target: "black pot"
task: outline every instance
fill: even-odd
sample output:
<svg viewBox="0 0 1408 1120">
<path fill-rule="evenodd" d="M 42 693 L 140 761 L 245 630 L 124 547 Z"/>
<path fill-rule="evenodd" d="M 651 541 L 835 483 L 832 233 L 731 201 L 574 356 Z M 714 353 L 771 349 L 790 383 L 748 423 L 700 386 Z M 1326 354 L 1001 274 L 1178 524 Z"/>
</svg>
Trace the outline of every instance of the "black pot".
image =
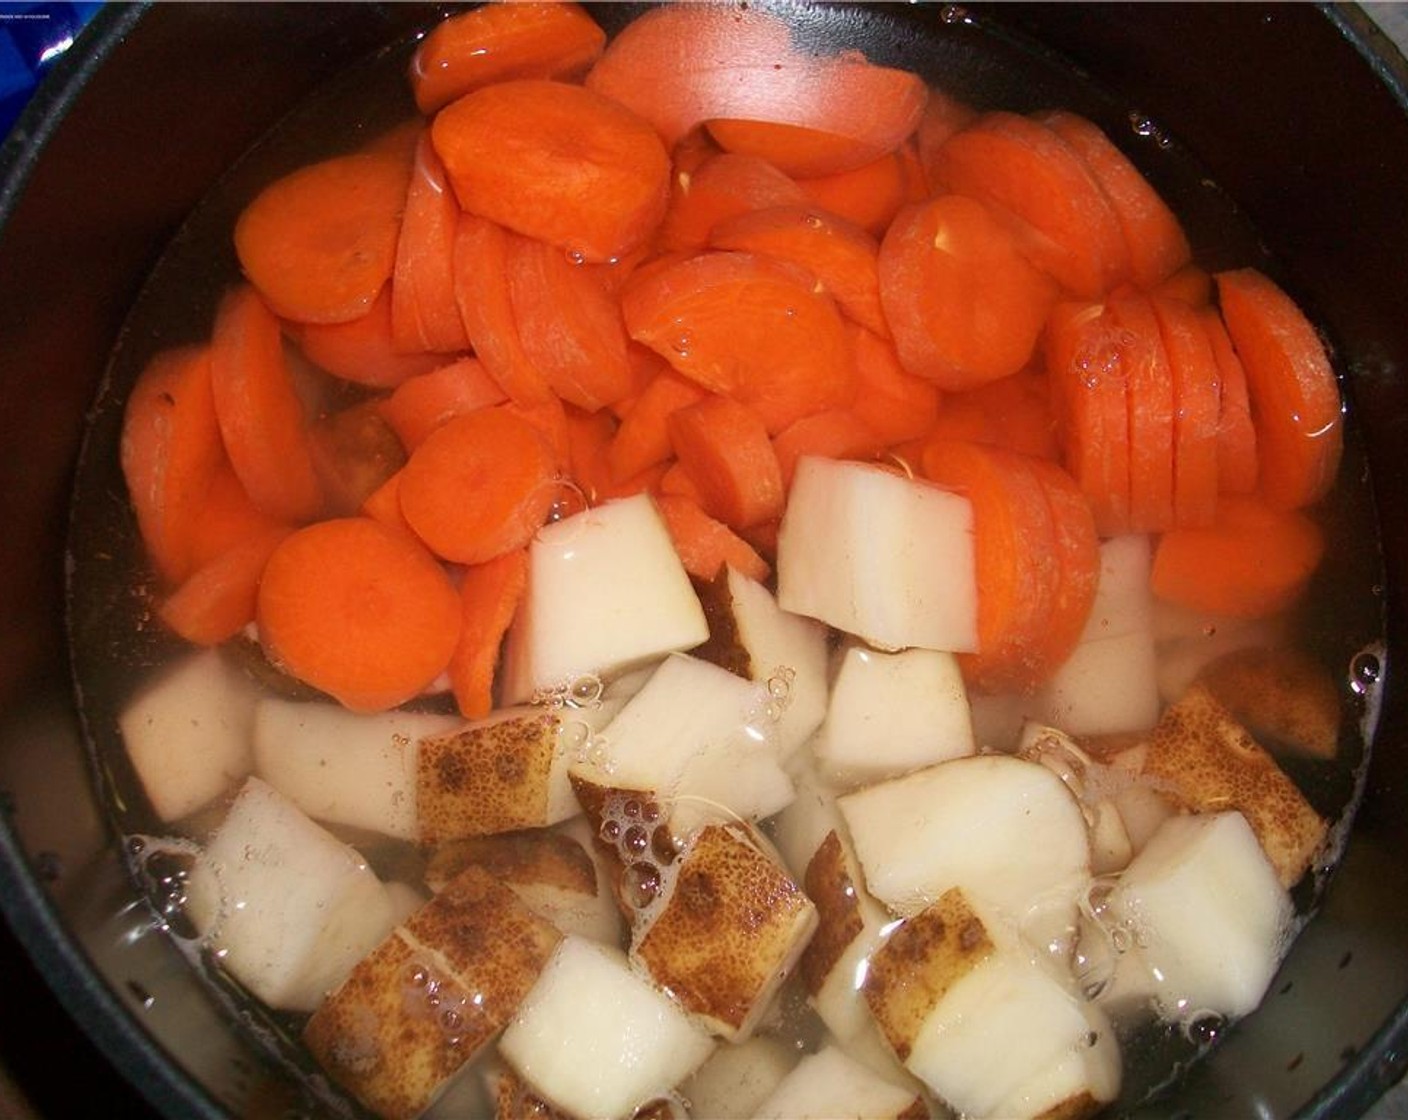
<svg viewBox="0 0 1408 1120">
<path fill-rule="evenodd" d="M 210 5 L 109 6 L 52 74 L 0 153 L 0 526 L 0 905 L 29 966 L 3 956 L 0 1042 L 58 1029 L 71 1062 L 116 1068 L 108 1096 L 84 1108 L 117 1115 L 128 1100 L 165 1116 L 284 1116 L 320 1108 L 300 1078 L 197 981 L 130 880 L 99 802 L 74 707 L 64 623 L 64 552 L 68 504 L 86 413 L 140 284 L 180 222 L 221 173 L 295 102 L 346 65 L 436 16 L 421 5 Z M 1384 555 L 1389 648 L 1380 729 L 1357 828 L 1318 918 L 1296 944 L 1264 1005 L 1145 1116 L 1359 1116 L 1400 1075 L 1408 1056 L 1408 692 L 1389 669 L 1408 637 L 1408 301 L 1400 278 L 1408 253 L 1408 67 L 1358 9 L 1284 5 L 1011 5 L 963 11 L 951 6 L 889 12 L 875 53 L 909 63 L 924 50 L 916 24 L 942 22 L 976 36 L 995 25 L 1001 39 L 1083 73 L 1122 104 L 1150 115 L 1213 175 L 1274 253 L 1276 274 L 1331 336 L 1372 470 Z M 57 1115 L 75 1111 L 77 1098 L 51 1083 L 40 1104 Z M 34 970 L 45 977 L 57 1001 L 31 985 Z M 1040 100 L 1031 88 L 1012 88 L 1012 97 Z M 12 981 L 30 1004 L 19 1016 Z"/>
</svg>

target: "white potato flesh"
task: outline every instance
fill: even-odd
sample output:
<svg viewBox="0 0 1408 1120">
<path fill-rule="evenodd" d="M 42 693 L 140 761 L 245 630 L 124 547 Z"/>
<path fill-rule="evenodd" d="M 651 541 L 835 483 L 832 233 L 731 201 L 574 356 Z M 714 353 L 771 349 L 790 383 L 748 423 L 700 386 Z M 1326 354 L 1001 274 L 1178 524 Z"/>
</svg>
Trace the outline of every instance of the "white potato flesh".
<svg viewBox="0 0 1408 1120">
<path fill-rule="evenodd" d="M 667 1093 L 697 1069 L 713 1050 L 714 1040 L 672 1001 L 629 966 L 624 953 L 580 937 L 566 936 L 499 1041 L 499 1053 L 544 1099 L 573 1116 L 619 1120 L 632 1115 L 639 1106 Z"/>
<path fill-rule="evenodd" d="M 561 689 L 584 675 L 610 676 L 671 651 L 690 649 L 708 639 L 708 628 L 704 613 L 660 515 L 648 495 L 638 495 L 595 507 L 541 528 L 530 547 L 528 587 L 506 639 L 502 686 L 505 705 L 526 702 L 539 692 Z"/>
<path fill-rule="evenodd" d="M 1121 876 L 1108 901 L 1109 921 L 1139 947 L 1139 953 L 1119 960 L 1116 970 L 1147 968 L 1158 1009 L 1167 1019 L 1186 1020 L 1205 1013 L 1234 1017 L 1249 1013 L 1258 1005 L 1273 978 L 1288 939 L 1292 914 L 1290 898 L 1244 817 L 1236 811 L 1212 814 L 1173 816 L 1163 823 Z"/>
<path fill-rule="evenodd" d="M 334 704 L 298 702 L 266 696 L 255 708 L 254 735 L 254 772 L 315 820 L 366 829 L 404 840 L 416 839 L 416 744 L 421 737 L 446 732 L 462 725 L 463 720 L 454 716 L 394 711 L 359 715 Z"/>
<path fill-rule="evenodd" d="M 913 771 L 945 760 L 974 754 L 975 746 L 966 690 L 956 657 L 950 653 L 916 648 L 887 654 L 853 641 L 844 650 L 832 689 L 826 719 L 817 734 L 813 747 L 820 771 L 839 788 L 848 790 Z"/>
<path fill-rule="evenodd" d="M 139 692 L 119 714 L 119 727 L 130 759 L 155 812 L 164 823 L 184 818 L 232 789 L 251 771 L 251 731 L 257 691 L 248 677 L 217 650 L 208 648 L 188 656 Z"/>
<path fill-rule="evenodd" d="M 803 1058 L 756 1111 L 757 1120 L 834 1120 L 838 1117 L 864 1117 L 868 1120 L 887 1120 L 913 1114 L 922 1103 L 913 1090 L 886 1080 L 836 1046 L 829 1045 Z"/>
<path fill-rule="evenodd" d="M 794 878 L 802 882 L 813 856 L 831 831 L 845 829 L 845 824 L 836 803 L 837 791 L 819 775 L 809 759 L 805 758 L 793 772 L 795 797 L 770 821 L 770 834 L 784 863 Z"/>
<path fill-rule="evenodd" d="M 1153 632 L 1154 599 L 1150 585 L 1152 566 L 1152 550 L 1150 536 L 1143 534 L 1127 534 L 1104 540 L 1100 546 L 1100 569 L 1096 593 L 1081 640 L 1088 641 L 1117 637 L 1140 632 Z"/>
<path fill-rule="evenodd" d="M 712 1120 L 754 1120 L 758 1107 L 797 1064 L 797 1052 L 775 1037 L 756 1034 L 741 1043 L 718 1047 L 704 1064 L 680 1088 L 681 1094 L 688 1103 L 691 1115 Z"/>
<path fill-rule="evenodd" d="M 186 911 L 206 945 L 227 971 L 270 1006 L 289 1011 L 309 1011 L 394 929 L 396 915 L 391 895 L 355 850 L 335 838 L 264 781 L 249 777 L 226 817 L 196 861 L 188 883 Z"/>
<path fill-rule="evenodd" d="M 982 755 L 954 760 L 838 798 L 871 894 L 902 916 L 919 912 L 953 888 L 960 888 L 987 925 L 1013 926 L 1024 929 L 1074 923 L 1075 900 L 1090 876 L 1090 853 L 1086 824 L 1079 805 L 1060 778 L 1042 765 L 1003 755 Z"/>
<path fill-rule="evenodd" d="M 777 568 L 778 602 L 784 610 L 812 617 L 887 650 L 915 647 L 958 652 L 977 650 L 977 597 L 972 532 L 972 508 L 968 500 L 924 481 L 906 478 L 878 466 L 804 456 L 798 463 L 779 532 Z"/>
<path fill-rule="evenodd" d="M 1040 690 L 1037 707 L 1040 719 L 1073 735 L 1099 735 L 1150 730 L 1158 721 L 1162 706 L 1158 688 L 1155 649 L 1151 632 L 1143 629 L 1115 637 L 1082 642 Z"/>
<path fill-rule="evenodd" d="M 724 814 L 751 819 L 772 815 L 793 798 L 792 784 L 781 766 L 773 739 L 773 721 L 767 713 L 767 689 L 708 662 L 682 654 L 672 654 L 661 663 L 647 683 L 625 704 L 603 731 L 587 762 L 573 766 L 574 773 L 602 785 L 653 791 L 663 799 L 676 801 L 671 814 L 676 828 L 688 832 L 687 820 L 698 820 L 723 807 Z"/>
</svg>

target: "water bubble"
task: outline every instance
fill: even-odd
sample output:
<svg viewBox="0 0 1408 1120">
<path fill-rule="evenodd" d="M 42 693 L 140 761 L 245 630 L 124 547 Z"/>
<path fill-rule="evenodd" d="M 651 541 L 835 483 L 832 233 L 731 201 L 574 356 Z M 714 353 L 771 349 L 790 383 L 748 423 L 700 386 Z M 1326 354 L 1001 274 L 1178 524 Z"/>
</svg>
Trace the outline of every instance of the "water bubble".
<svg viewBox="0 0 1408 1120">
<path fill-rule="evenodd" d="M 634 855 L 640 855 L 647 851 L 650 845 L 650 834 L 644 829 L 636 824 L 627 828 L 621 838 L 621 845 L 622 850 Z"/>
<path fill-rule="evenodd" d="M 1164 129 L 1159 124 L 1146 114 L 1136 111 L 1131 111 L 1128 116 L 1131 127 L 1136 135 L 1152 140 L 1160 148 L 1166 148 L 1170 147 L 1170 141 Z"/>
<path fill-rule="evenodd" d="M 1182 1032 L 1190 1043 L 1200 1048 L 1209 1047 L 1217 1041 L 1227 1024 L 1226 1018 L 1217 1012 L 1205 1008 L 1191 1011 L 1181 1025 Z"/>
<path fill-rule="evenodd" d="M 594 706 L 600 704 L 605 686 L 600 677 L 595 674 L 585 674 L 570 682 L 567 695 L 568 702 L 577 707 Z"/>
<path fill-rule="evenodd" d="M 823 219 L 816 214 L 808 212 L 803 219 L 805 225 L 812 229 L 821 229 L 824 225 Z"/>
<path fill-rule="evenodd" d="M 945 4 L 939 12 L 939 18 L 941 22 L 946 24 L 971 23 L 972 21 L 970 14 L 964 6 L 957 4 Z"/>
<path fill-rule="evenodd" d="M 625 801 L 622 810 L 624 816 L 630 819 L 638 818 L 641 814 L 641 803 L 633 798 Z"/>
<path fill-rule="evenodd" d="M 1361 695 L 1380 682 L 1382 674 L 1382 665 L 1379 657 L 1375 651 L 1366 649 L 1354 655 L 1350 663 L 1350 688 Z"/>
<path fill-rule="evenodd" d="M 688 357 L 692 346 L 692 336 L 687 332 L 682 332 L 670 340 L 670 348 L 681 357 Z"/>
<path fill-rule="evenodd" d="M 643 909 L 656 900 L 660 893 L 661 879 L 659 869 L 652 863 L 641 861 L 628 865 L 623 875 L 622 886 L 625 897 L 629 905 L 636 909 Z"/>
<path fill-rule="evenodd" d="M 598 833 L 601 839 L 607 843 L 615 845 L 621 833 L 621 826 L 619 821 L 609 818 L 602 821 Z"/>
<path fill-rule="evenodd" d="M 569 262 L 574 265 L 580 266 L 586 264 L 586 255 L 580 250 L 573 249 L 568 251 L 566 255 Z"/>
</svg>

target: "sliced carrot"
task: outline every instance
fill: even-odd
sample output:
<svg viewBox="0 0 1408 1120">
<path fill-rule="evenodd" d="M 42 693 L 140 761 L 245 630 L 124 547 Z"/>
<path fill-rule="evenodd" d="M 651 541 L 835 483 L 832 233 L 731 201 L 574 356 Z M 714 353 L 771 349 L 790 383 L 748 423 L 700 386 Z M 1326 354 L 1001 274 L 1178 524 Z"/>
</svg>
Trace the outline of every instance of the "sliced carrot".
<svg viewBox="0 0 1408 1120">
<path fill-rule="evenodd" d="M 628 395 L 634 387 L 627 349 L 627 339 L 618 303 L 593 270 L 569 259 L 568 254 L 541 241 L 511 235 L 507 255 L 507 278 L 515 322 L 524 351 L 560 399 L 592 412 Z"/>
<path fill-rule="evenodd" d="M 739 531 L 738 535 L 764 562 L 760 575 L 755 571 L 745 571 L 744 573 L 761 582 L 767 578 L 767 566 L 775 563 L 777 555 L 780 520 L 758 524 Z M 740 561 L 731 561 L 734 567 L 744 572 Z"/>
<path fill-rule="evenodd" d="M 199 513 L 191 527 L 190 542 L 190 571 L 195 571 L 241 542 L 271 531 L 290 528 L 285 523 L 256 509 L 226 457 L 217 469 L 199 507 Z"/>
<path fill-rule="evenodd" d="M 254 289 L 243 285 L 224 297 L 215 320 L 211 357 L 211 384 L 220 430 L 233 467 L 256 507 L 279 520 L 297 523 L 314 518 L 322 509 L 323 497 L 311 454 L 303 406 L 296 392 L 285 358 L 279 322 Z"/>
<path fill-rule="evenodd" d="M 400 507 L 400 490 L 401 472 L 399 471 L 385 480 L 381 486 L 367 496 L 358 512 L 362 515 L 377 521 L 389 528 L 414 535 L 414 532 L 406 521 Z"/>
<path fill-rule="evenodd" d="M 433 431 L 452 417 L 501 403 L 507 399 L 499 383 L 490 376 L 480 361 L 474 358 L 463 358 L 405 381 L 389 397 L 376 402 L 381 414 L 407 450 L 413 450 Z"/>
<path fill-rule="evenodd" d="M 583 506 L 597 504 L 599 494 L 611 483 L 611 474 L 607 459 L 607 453 L 617 429 L 617 421 L 609 411 L 587 412 L 569 405 L 564 411 L 568 437 L 569 467 L 571 479 L 580 490 Z"/>
<path fill-rule="evenodd" d="M 1212 276 L 1195 264 L 1187 264 L 1150 289 L 1153 293 L 1164 297 L 1178 300 L 1196 308 L 1206 307 L 1211 301 L 1212 291 Z"/>
<path fill-rule="evenodd" d="M 723 221 L 756 210 L 778 206 L 806 204 L 806 196 L 794 180 L 759 157 L 741 154 L 722 153 L 705 158 L 692 172 L 677 171 L 672 182 L 669 206 L 659 233 L 660 244 L 669 251 L 689 251 L 701 249 L 708 245 L 713 229 Z"/>
<path fill-rule="evenodd" d="M 160 352 L 140 373 L 125 409 L 119 457 L 141 537 L 156 573 L 168 584 L 180 583 L 192 570 L 192 536 L 200 522 L 206 495 L 226 460 L 213 399 L 210 349 L 196 347 Z"/>
<path fill-rule="evenodd" d="M 762 418 L 746 406 L 728 397 L 712 396 L 697 403 L 673 411 L 668 418 L 668 428 L 677 459 L 699 489 L 705 511 L 735 529 L 779 518 L 785 504 L 785 490 L 780 466 Z"/>
<path fill-rule="evenodd" d="M 631 251 L 648 238 L 663 215 L 668 199 L 670 165 L 666 149 L 650 126 L 625 107 L 589 89 L 552 81 L 514 80 L 483 87 L 450 104 L 436 116 L 430 133 L 462 208 L 525 235 L 546 241 L 591 262 L 605 262 Z"/>
<path fill-rule="evenodd" d="M 765 581 L 770 573 L 770 566 L 745 540 L 722 523 L 711 517 L 690 497 L 662 493 L 654 499 L 663 518 L 681 562 L 689 574 L 701 580 L 713 580 L 726 565 L 759 582 Z"/>
<path fill-rule="evenodd" d="M 1255 428 L 1252 421 L 1245 371 L 1233 348 L 1221 318 L 1215 309 L 1205 307 L 1198 316 L 1206 334 L 1218 369 L 1220 384 L 1217 461 L 1219 488 L 1226 493 L 1249 494 L 1256 490 L 1258 481 L 1258 460 Z"/>
<path fill-rule="evenodd" d="M 1122 371 L 1126 381 L 1126 402 L 1129 418 L 1130 528 L 1138 532 L 1162 531 L 1174 525 L 1174 494 L 1175 404 L 1173 375 L 1155 314 L 1147 298 L 1135 292 L 1111 299 L 1108 310 L 1120 335 L 1117 347 Z"/>
<path fill-rule="evenodd" d="M 1041 373 L 1028 369 L 968 391 L 945 395 L 934 426 L 935 433 L 1005 448 L 1030 457 L 1055 461 L 1060 458 L 1060 448 L 1047 378 Z"/>
<path fill-rule="evenodd" d="M 820 177 L 800 178 L 796 182 L 813 204 L 841 217 L 875 236 L 881 236 L 910 195 L 909 166 L 906 161 L 907 147 L 902 147 L 858 168 Z"/>
<path fill-rule="evenodd" d="M 1041 676 L 1048 676 L 1066 661 L 1081 639 L 1098 587 L 1101 557 L 1094 519 L 1088 502 L 1071 476 L 1054 462 L 1032 458 L 1027 463 L 1041 485 L 1048 502 L 1052 517 L 1059 577 L 1051 614 L 1044 629 L 1036 661 Z"/>
<path fill-rule="evenodd" d="M 847 172 L 875 161 L 876 153 L 872 143 L 811 128 L 766 120 L 716 119 L 706 123 L 712 138 L 726 151 L 760 157 L 792 177 L 815 177 Z"/>
<path fill-rule="evenodd" d="M 503 640 L 526 590 L 528 570 L 527 549 L 519 549 L 465 570 L 460 587 L 461 619 L 459 640 L 448 666 L 451 687 L 461 715 L 470 720 L 485 718 L 493 708 L 493 686 Z"/>
<path fill-rule="evenodd" d="M 366 499 L 403 466 L 406 460 L 406 452 L 399 438 L 383 417 L 377 401 L 364 401 L 322 417 L 311 426 L 310 437 L 313 459 L 330 517 L 357 513 Z"/>
<path fill-rule="evenodd" d="M 236 543 L 195 570 L 158 608 L 158 616 L 177 635 L 197 645 L 215 646 L 234 637 L 255 620 L 258 589 L 265 566 L 274 549 L 294 530 L 290 527 L 263 531 Z"/>
<path fill-rule="evenodd" d="M 653 271 L 641 270 L 623 292 L 623 311 L 629 334 L 662 355 L 677 371 L 715 393 L 731 397 L 755 409 L 773 435 L 803 415 L 849 404 L 855 389 L 855 374 L 842 320 L 829 296 L 817 291 L 810 275 L 790 265 L 749 254 L 710 252 Z"/>
<path fill-rule="evenodd" d="M 555 397 L 545 377 L 528 356 L 518 332 L 507 281 L 509 234 L 501 226 L 471 214 L 462 214 L 457 227 L 454 254 L 454 278 L 456 299 L 467 333 L 478 359 L 511 399 L 526 404 L 539 403 Z"/>
<path fill-rule="evenodd" d="M 890 333 L 880 302 L 878 268 L 878 244 L 867 232 L 845 220 L 811 207 L 779 206 L 742 214 L 714 225 L 709 244 L 716 249 L 749 252 L 796 264 L 810 272 L 833 298 L 844 315 L 884 338 Z"/>
<path fill-rule="evenodd" d="M 428 115 L 457 98 L 484 85 L 512 78 L 572 78 L 581 76 L 601 54 L 606 35 L 587 12 L 575 3 L 519 3 L 487 4 L 441 21 L 422 39 L 410 65 L 410 85 L 420 111 Z"/>
<path fill-rule="evenodd" d="M 1125 238 L 1133 283 L 1146 290 L 1159 284 L 1190 263 L 1191 249 L 1177 217 L 1129 158 L 1092 122 L 1070 111 L 1058 110 L 1041 114 L 1036 118 L 1055 133 L 1080 157 L 1111 203 Z"/>
<path fill-rule="evenodd" d="M 607 461 L 612 479 L 622 481 L 672 457 L 673 451 L 668 425 L 668 417 L 679 409 L 699 402 L 706 396 L 705 389 L 677 373 L 667 365 L 640 393 L 629 413 L 623 418 L 606 451 Z"/>
<path fill-rule="evenodd" d="M 1090 503 L 1098 531 L 1103 537 L 1128 532 L 1131 526 L 1130 493 L 1130 434 L 1120 330 L 1103 304 L 1062 303 L 1053 310 L 1044 335 L 1043 351 L 1051 389 L 1051 402 L 1065 465 Z"/>
<path fill-rule="evenodd" d="M 918 160 L 931 187 L 935 182 L 933 168 L 939 151 L 949 138 L 974 122 L 980 114 L 971 105 L 941 90 L 931 87 L 924 111 L 916 130 L 915 137 Z"/>
<path fill-rule="evenodd" d="M 1267 277 L 1252 268 L 1218 273 L 1216 281 L 1224 324 L 1244 368 L 1257 437 L 1260 492 L 1274 508 L 1293 509 L 1313 503 L 1326 494 L 1335 480 L 1342 452 L 1342 405 L 1339 387 L 1324 346 L 1311 323 L 1290 297 Z"/>
<path fill-rule="evenodd" d="M 395 347 L 403 351 L 460 352 L 470 347 L 455 299 L 453 260 L 459 205 L 449 186 L 443 164 L 436 153 L 428 133 L 420 135 L 405 202 L 394 267 L 390 320 Z"/>
<path fill-rule="evenodd" d="M 1027 691 L 1042 680 L 1049 668 L 1044 646 L 1046 631 L 1054 612 L 1061 575 L 1052 510 L 1041 482 L 1024 458 L 997 448 L 940 439 L 927 443 L 921 460 L 924 477 L 970 500 L 973 510 L 973 539 L 978 591 L 978 651 L 959 656 L 966 680 L 983 692 Z"/>
<path fill-rule="evenodd" d="M 954 135 L 938 150 L 931 168 L 935 187 L 976 198 L 1009 217 L 1027 255 L 1074 296 L 1094 300 L 1129 277 L 1128 249 L 1114 208 L 1080 158 L 1053 132 L 1037 122 L 1010 112 L 988 112 Z"/>
<path fill-rule="evenodd" d="M 979 201 L 958 195 L 943 195 L 926 204 L 902 210 L 883 240 L 878 258 L 880 296 L 902 364 L 911 374 L 928 378 L 944 389 L 961 390 L 1014 374 L 1028 363 L 1056 294 L 1055 286 L 1019 252 L 1011 231 Z"/>
<path fill-rule="evenodd" d="M 1218 366 L 1197 310 L 1182 301 L 1154 295 L 1150 300 L 1159 325 L 1173 380 L 1174 400 L 1173 503 L 1175 525 L 1187 527 L 1211 525 L 1215 517 L 1218 489 L 1218 434 L 1221 387 Z"/>
<path fill-rule="evenodd" d="M 765 121 L 830 133 L 870 147 L 872 159 L 897 147 L 915 129 L 928 95 L 922 79 L 906 71 L 878 66 L 851 51 L 831 58 L 806 54 L 793 44 L 791 28 L 782 19 L 754 8 L 684 4 L 663 6 L 644 13 L 615 37 L 586 78 L 587 86 L 618 101 L 648 119 L 671 147 L 699 123 L 721 119 Z"/>
<path fill-rule="evenodd" d="M 672 459 L 666 465 L 666 469 L 660 479 L 655 491 L 657 496 L 675 496 L 688 498 L 697 505 L 702 505 L 703 495 L 700 489 L 683 465 Z"/>
<path fill-rule="evenodd" d="M 805 455 L 813 455 L 834 459 L 870 459 L 885 447 L 885 442 L 850 410 L 829 410 L 799 419 L 778 434 L 773 441 L 773 447 L 781 472 L 785 491 L 789 490 L 798 460 Z"/>
<path fill-rule="evenodd" d="M 457 563 L 478 564 L 526 545 L 547 517 L 556 495 L 554 454 L 538 430 L 526 420 L 501 408 L 491 408 L 455 417 L 426 437 L 412 454 L 401 474 L 399 487 L 402 513 L 410 526 L 436 555 Z"/>
<path fill-rule="evenodd" d="M 441 356 L 427 353 L 408 353 L 398 349 L 393 336 L 392 309 L 395 297 L 389 284 L 383 288 L 364 315 L 346 322 L 325 324 L 288 324 L 289 331 L 307 359 L 325 371 L 345 380 L 375 388 L 393 388 L 413 376 L 435 368 L 444 360 Z"/>
<path fill-rule="evenodd" d="M 853 356 L 857 382 L 855 397 L 848 410 L 887 445 L 899 443 L 916 438 L 928 432 L 939 412 L 941 393 L 931 381 L 913 376 L 904 370 L 892 343 L 858 325 L 850 324 L 847 331 Z"/>
<path fill-rule="evenodd" d="M 1202 612 L 1241 618 L 1266 617 L 1286 609 L 1300 596 L 1323 555 L 1324 539 L 1321 528 L 1301 511 L 1274 508 L 1257 497 L 1225 494 L 1219 502 L 1216 522 L 1207 528 L 1178 528 L 1162 535 L 1155 551 L 1151 580 L 1154 593 L 1163 600 Z"/>
<path fill-rule="evenodd" d="M 524 421 L 539 434 L 552 457 L 554 472 L 566 474 L 570 469 L 570 442 L 566 414 L 566 406 L 555 397 L 543 402 L 527 405 L 511 401 L 502 406 L 502 410 Z"/>
<path fill-rule="evenodd" d="M 235 248 L 246 276 L 278 315 L 301 322 L 320 323 L 344 322 L 364 315 L 392 273 L 410 169 L 397 150 L 341 156 L 304 167 L 267 186 L 241 213 L 234 231 Z"/>
<path fill-rule="evenodd" d="M 269 558 L 259 585 L 256 616 L 261 644 L 272 661 L 298 679 L 333 696 L 352 711 L 377 711 L 400 705 L 425 689 L 447 666 L 459 640 L 461 605 L 444 569 L 416 538 L 362 516 L 322 521 L 294 532 L 280 543 Z"/>
</svg>

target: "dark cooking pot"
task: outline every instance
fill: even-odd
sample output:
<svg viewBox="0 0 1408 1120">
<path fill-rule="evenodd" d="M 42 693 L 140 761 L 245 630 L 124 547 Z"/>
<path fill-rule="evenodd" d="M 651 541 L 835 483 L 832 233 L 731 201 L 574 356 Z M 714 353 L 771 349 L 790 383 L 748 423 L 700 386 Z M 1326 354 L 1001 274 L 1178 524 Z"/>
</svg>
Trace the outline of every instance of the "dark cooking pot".
<svg viewBox="0 0 1408 1120">
<path fill-rule="evenodd" d="M 411 5 L 256 5 L 109 7 L 59 66 L 4 147 L 0 197 L 0 677 L 0 899 L 7 924 L 63 1005 L 56 1023 L 79 1023 L 99 1051 L 156 1111 L 172 1116 L 288 1116 L 318 1108 L 296 1076 L 203 986 L 197 983 L 128 879 L 95 796 L 73 706 L 62 617 L 66 507 L 85 417 L 126 313 L 147 271 L 185 214 L 238 155 L 299 98 L 351 61 L 432 18 L 435 10 Z M 1243 5 L 1014 5 L 972 11 L 1063 56 L 1121 102 L 1151 115 L 1209 170 L 1275 252 L 1279 277 L 1331 334 L 1366 444 L 1382 526 L 1389 643 L 1395 657 L 1408 639 L 1408 299 L 1401 279 L 1408 256 L 1408 69 L 1358 9 Z M 1387 671 L 1382 721 L 1359 824 L 1319 918 L 1298 942 L 1263 1007 L 1145 1116 L 1360 1116 L 1408 1062 L 1408 690 Z M 923 20 L 962 26 L 966 15 L 952 6 L 885 11 L 887 34 L 874 53 L 911 65 L 920 49 L 911 32 Z M 0 1032 L 0 1040 L 44 1027 L 43 1007 L 18 1011 L 11 986 L 16 963 L 0 957 L 0 1016 L 25 1026 Z M 115 1096 L 89 1105 L 107 1115 L 119 1110 Z"/>
</svg>

